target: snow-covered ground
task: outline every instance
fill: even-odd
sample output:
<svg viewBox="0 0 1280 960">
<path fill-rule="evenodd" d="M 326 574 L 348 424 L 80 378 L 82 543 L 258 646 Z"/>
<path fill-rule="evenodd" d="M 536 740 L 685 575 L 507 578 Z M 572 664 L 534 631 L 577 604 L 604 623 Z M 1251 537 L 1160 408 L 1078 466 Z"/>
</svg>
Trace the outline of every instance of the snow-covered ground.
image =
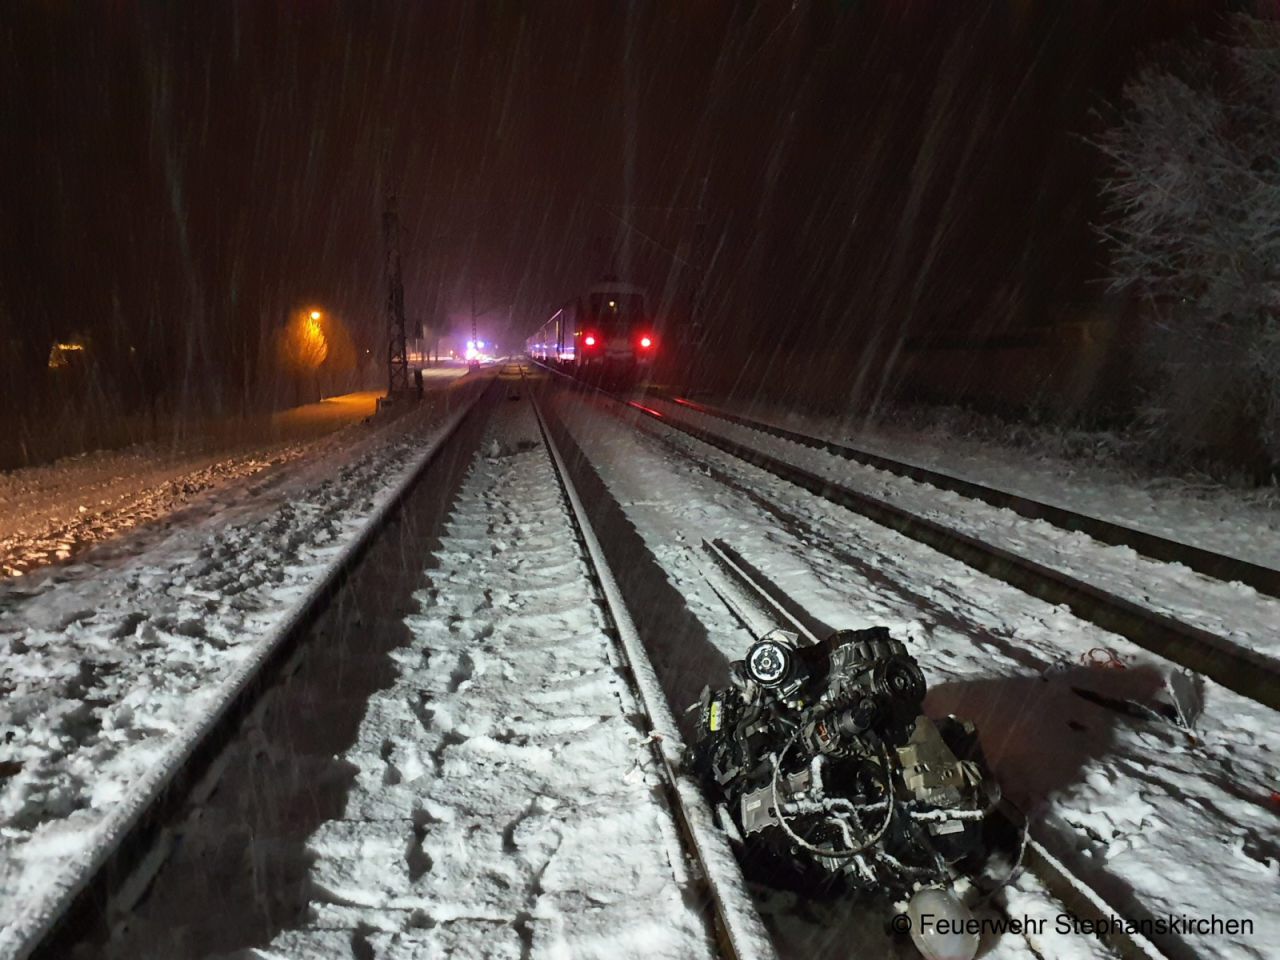
<svg viewBox="0 0 1280 960">
<path fill-rule="evenodd" d="M 323 447 L 323 456 L 303 458 L 289 469 L 267 472 L 254 482 L 210 493 L 162 527 L 145 527 L 76 563 L 0 584 L 0 922 L 0 956 L 10 956 L 45 921 L 57 902 L 157 786 L 226 699 L 274 644 L 306 599 L 421 462 L 427 450 L 482 386 L 475 378 L 396 418 L 371 424 Z"/>
<path fill-rule="evenodd" d="M 1266 655 L 1280 664 L 1280 601 L 1241 583 L 1224 583 L 1180 565 L 1151 560 L 1128 547 L 1107 545 L 1083 533 L 1064 530 L 1046 521 L 1026 519 L 1015 512 L 885 471 L 665 401 L 653 400 L 649 405 L 673 419 L 691 424 L 770 455 L 852 489 L 889 502 L 898 507 L 1017 554 L 1219 636 L 1246 649 Z"/>
<path fill-rule="evenodd" d="M 144 523 L 154 523 L 213 491 L 237 485 L 270 468 L 343 448 L 363 432 L 361 423 L 373 414 L 379 394 L 367 392 L 337 396 L 267 416 L 222 422 L 208 431 L 167 444 L 151 443 L 89 453 L 30 468 L 0 472 L 0 577 L 19 576 L 49 563 L 65 561 Z M 467 372 L 465 367 L 434 368 L 429 384 L 436 390 Z"/>
<path fill-rule="evenodd" d="M 942 426 L 922 431 L 887 423 L 873 425 L 764 406 L 725 405 L 727 409 L 795 431 L 858 448 L 1199 547 L 1280 569 L 1280 497 L 1275 489 L 1251 490 L 1234 488 L 1202 478 L 1151 475 L 1104 462 L 1068 458 L 1051 451 L 1009 446 L 949 432 Z"/>
<path fill-rule="evenodd" d="M 373 697 L 343 763 L 356 771 L 340 817 L 309 837 L 311 909 L 257 956 L 702 956 L 712 952 L 654 765 L 650 743 L 583 576 L 585 568 L 526 404 L 503 403 L 436 553 L 420 559 L 430 583 L 410 617 L 393 684 Z M 563 391 L 551 403 L 597 472 L 638 541 L 635 568 L 650 564 L 722 658 L 740 658 L 748 639 L 704 579 L 700 540 L 721 537 L 820 620 L 836 628 L 885 624 L 914 650 L 930 682 L 929 711 L 973 718 L 1005 792 L 1030 813 L 1037 835 L 1130 920 L 1170 915 L 1248 920 L 1248 935 L 1167 934 L 1171 953 L 1238 960 L 1266 957 L 1279 937 L 1280 847 L 1276 840 L 1274 713 L 1209 682 L 1187 681 L 1203 701 L 1191 731 L 1131 712 L 1130 701 L 1158 709 L 1169 702 L 1172 666 L 1132 644 L 631 411 Z M 246 670 L 440 432 L 445 412 L 436 406 L 374 431 L 341 453 L 265 473 L 248 487 L 224 491 L 175 516 L 170 530 L 141 530 L 84 563 L 52 568 L 0 586 L 0 958 L 16 951 Z M 759 900 L 784 957 L 886 956 L 893 949 L 876 911 L 762 893 Z M 983 957 L 1093 959 L 1107 954 L 1094 937 L 1053 932 L 1060 905 L 1028 874 L 1004 895 L 1004 914 L 1050 918 L 1048 932 L 988 937 Z M 688 635 L 647 635 L 667 673 L 693 688 L 722 679 L 694 666 Z M 1098 653 L 1124 670 L 1088 665 Z"/>
<path fill-rule="evenodd" d="M 1126 699 L 1156 706 L 1168 700 L 1169 663 L 1071 615 L 689 438 L 595 399 L 565 394 L 555 407 L 691 610 L 728 657 L 742 656 L 746 640 L 705 584 L 697 546 L 703 538 L 720 537 L 828 626 L 858 628 L 882 623 L 908 642 L 930 681 L 929 710 L 970 717 L 978 723 L 989 760 L 1008 794 L 1029 812 L 1039 835 L 1128 919 L 1168 915 L 1248 919 L 1253 933 L 1238 937 L 1175 932 L 1164 940 L 1178 952 L 1237 960 L 1269 956 L 1280 935 L 1274 907 L 1280 888 L 1280 848 L 1275 839 L 1274 791 L 1280 770 L 1272 745 L 1275 713 L 1208 681 L 1199 684 L 1204 705 L 1191 736 L 1169 723 L 1133 717 L 1123 710 Z M 851 943 L 866 943 L 871 956 L 886 952 L 873 919 L 816 943 L 813 927 L 786 913 L 770 919 L 791 956 L 846 955 Z M 1006 935 L 986 944 L 987 956 L 1096 956 L 1094 939 L 1054 934 L 1037 938 Z M 1085 666 L 1091 653 L 1111 651 L 1126 669 Z M 1008 898 L 1006 912 L 1020 912 L 1029 902 L 1026 878 Z M 839 922 L 839 912 L 820 916 L 819 930 Z M 620 431 L 620 420 L 641 429 Z"/>
<path fill-rule="evenodd" d="M 161 452 L 149 446 L 136 446 L 120 451 L 105 451 L 51 464 L 0 475 L 0 576 L 20 576 L 48 563 L 70 559 L 76 553 L 115 537 L 136 526 L 164 517 L 209 491 L 233 483 L 240 483 L 263 470 L 295 460 L 309 452 L 314 442 L 261 444 L 241 453 L 198 454 Z"/>
<path fill-rule="evenodd" d="M 282 960 L 349 956 L 357 942 L 380 960 L 402 958 L 695 958 L 715 953 L 690 892 L 691 880 L 648 738 L 648 725 L 633 696 L 601 619 L 598 604 L 528 403 L 497 406 L 485 443 L 457 499 L 419 599 L 420 612 L 407 619 L 410 641 L 393 653 L 399 676 L 370 702 L 354 746 L 342 757 L 357 770 L 343 818 L 325 823 L 309 840 L 312 894 L 308 921 L 247 955 Z"/>
</svg>

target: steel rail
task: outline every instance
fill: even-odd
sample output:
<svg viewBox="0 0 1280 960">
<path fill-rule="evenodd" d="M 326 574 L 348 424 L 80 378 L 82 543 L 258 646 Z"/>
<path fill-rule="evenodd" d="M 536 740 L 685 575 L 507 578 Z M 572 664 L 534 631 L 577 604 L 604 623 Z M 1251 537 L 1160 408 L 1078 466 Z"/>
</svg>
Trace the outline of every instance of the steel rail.
<svg viewBox="0 0 1280 960">
<path fill-rule="evenodd" d="M 817 635 L 813 627 L 793 611 L 793 606 L 771 592 L 771 584 L 759 582 L 743 560 L 726 542 L 720 539 L 704 540 L 701 546 L 702 552 L 710 558 L 717 568 L 721 569 L 734 584 L 752 584 L 750 599 L 758 612 L 770 621 L 773 627 L 780 627 L 795 633 L 807 643 L 816 644 L 824 638 Z M 764 636 L 754 625 L 748 612 L 735 609 L 736 599 L 723 593 L 712 583 L 713 588 L 740 621 L 758 640 Z"/>
<path fill-rule="evenodd" d="M 948 474 L 826 439 L 808 435 L 683 397 L 663 396 L 668 400 L 697 412 L 832 454 L 838 457 L 1013 511 L 1027 519 L 1044 520 L 1059 528 L 1083 533 L 1108 545 L 1126 546 L 1147 557 L 1161 562 L 1180 563 L 1206 576 L 1229 582 L 1238 581 L 1268 595 L 1280 597 L 1280 570 L 1192 545 Z"/>
<path fill-rule="evenodd" d="M 641 637 L 628 609 L 545 415 L 534 395 L 528 391 L 542 438 L 549 453 L 578 541 L 588 562 L 589 574 L 603 598 L 617 652 L 652 728 L 650 744 L 665 779 L 667 797 L 676 816 L 688 857 L 697 864 L 707 891 L 714 931 L 720 951 L 729 960 L 776 960 L 776 951 L 759 915 L 751 905 L 738 871 L 736 884 L 724 882 L 721 872 L 730 866 L 737 872 L 736 860 L 697 783 L 682 771 L 682 740 Z"/>
<path fill-rule="evenodd" d="M 71 955 L 75 943 L 129 880 L 132 872 L 147 859 L 158 835 L 198 787 L 275 677 L 283 671 L 325 608 L 362 561 L 378 534 L 393 520 L 401 506 L 496 382 L 495 377 L 446 420 L 442 430 L 351 542 L 341 551 L 257 654 L 244 663 L 228 681 L 229 692 L 180 743 L 181 759 L 158 777 L 138 800 L 126 801 L 119 815 L 112 817 L 104 829 L 111 837 L 97 848 L 86 867 L 64 891 L 57 904 L 40 918 L 37 929 L 27 932 L 13 960 L 54 960 Z"/>
</svg>

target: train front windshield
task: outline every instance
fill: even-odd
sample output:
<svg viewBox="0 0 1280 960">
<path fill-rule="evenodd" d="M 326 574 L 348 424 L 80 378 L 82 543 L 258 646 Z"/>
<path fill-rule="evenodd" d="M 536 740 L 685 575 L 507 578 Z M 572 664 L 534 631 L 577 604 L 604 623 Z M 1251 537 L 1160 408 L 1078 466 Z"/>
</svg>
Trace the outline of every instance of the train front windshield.
<svg viewBox="0 0 1280 960">
<path fill-rule="evenodd" d="M 588 306 L 591 326 L 599 327 L 603 332 L 610 333 L 628 330 L 632 324 L 641 322 L 645 320 L 644 297 L 640 294 L 595 293 L 590 295 Z"/>
</svg>

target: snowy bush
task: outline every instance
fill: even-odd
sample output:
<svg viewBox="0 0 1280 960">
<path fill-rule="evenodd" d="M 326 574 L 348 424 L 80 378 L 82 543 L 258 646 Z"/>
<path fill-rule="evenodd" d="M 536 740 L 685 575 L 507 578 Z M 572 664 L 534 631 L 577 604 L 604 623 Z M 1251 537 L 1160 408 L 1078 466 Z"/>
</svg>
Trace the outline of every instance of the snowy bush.
<svg viewBox="0 0 1280 960">
<path fill-rule="evenodd" d="M 1158 316 L 1147 345 L 1148 369 L 1156 373 L 1144 414 L 1152 445 L 1171 454 L 1211 450 L 1263 468 L 1280 462 L 1280 200 L 1280 23 L 1239 15 L 1228 20 L 1221 39 L 1166 52 L 1157 63 L 1147 65 L 1128 83 L 1115 122 L 1098 141 L 1113 166 L 1103 186 L 1109 216 L 1101 231 L 1112 247 L 1112 284 L 1147 298 Z"/>
</svg>

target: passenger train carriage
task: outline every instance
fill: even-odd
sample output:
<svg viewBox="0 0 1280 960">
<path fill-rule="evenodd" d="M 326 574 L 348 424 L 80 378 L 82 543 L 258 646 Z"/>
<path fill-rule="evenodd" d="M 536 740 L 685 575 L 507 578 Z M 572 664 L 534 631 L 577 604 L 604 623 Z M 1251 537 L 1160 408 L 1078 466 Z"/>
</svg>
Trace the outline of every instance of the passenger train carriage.
<svg viewBox="0 0 1280 960">
<path fill-rule="evenodd" d="M 658 350 L 657 333 L 643 288 L 611 280 L 591 286 L 583 295 L 568 302 L 552 315 L 526 343 L 527 352 L 533 359 L 558 365 L 572 372 L 622 378 L 644 377 L 649 371 Z"/>
</svg>

